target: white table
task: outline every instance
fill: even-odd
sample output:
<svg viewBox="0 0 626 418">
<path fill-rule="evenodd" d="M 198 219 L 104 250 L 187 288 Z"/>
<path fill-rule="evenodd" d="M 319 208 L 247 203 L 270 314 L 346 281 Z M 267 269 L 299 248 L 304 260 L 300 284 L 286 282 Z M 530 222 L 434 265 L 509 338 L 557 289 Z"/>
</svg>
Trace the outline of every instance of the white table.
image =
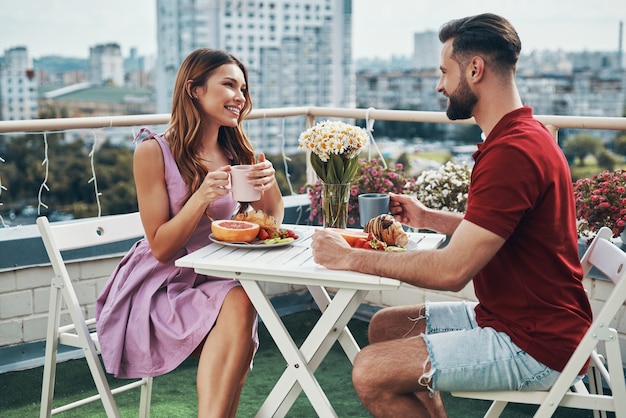
<svg viewBox="0 0 626 418">
<path fill-rule="evenodd" d="M 286 225 L 282 227 L 295 230 L 300 238 L 292 245 L 259 249 L 241 248 L 211 244 L 181 258 L 176 261 L 176 266 L 193 268 L 200 274 L 236 279 L 240 281 L 277 346 L 287 363 L 286 369 L 258 412 L 256 417 L 285 416 L 303 389 L 319 417 L 337 417 L 327 397 L 313 374 L 337 339 L 352 363 L 360 348 L 346 326 L 370 290 L 396 290 L 402 282 L 394 279 L 348 271 L 329 270 L 313 262 L 310 246 L 311 237 L 316 227 L 297 225 Z M 269 299 L 265 290 L 264 282 L 282 283 L 306 286 L 322 314 L 300 348 L 297 347 Z M 409 240 L 417 243 L 417 249 L 436 249 L 445 239 L 445 235 L 412 233 Z M 333 298 L 329 295 L 327 288 L 337 289 Z"/>
</svg>

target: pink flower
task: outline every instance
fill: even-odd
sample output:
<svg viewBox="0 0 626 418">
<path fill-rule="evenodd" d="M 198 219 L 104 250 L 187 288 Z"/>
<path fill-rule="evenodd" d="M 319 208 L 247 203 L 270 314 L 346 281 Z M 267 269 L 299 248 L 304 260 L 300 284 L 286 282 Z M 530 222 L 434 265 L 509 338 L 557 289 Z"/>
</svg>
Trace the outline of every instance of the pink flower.
<svg viewBox="0 0 626 418">
<path fill-rule="evenodd" d="M 412 194 L 416 192 L 415 179 L 404 172 L 402 164 L 398 164 L 385 168 L 382 164 L 382 160 L 375 158 L 369 160 L 365 158 L 359 158 L 358 163 L 358 169 L 354 178 L 351 182 L 350 197 L 348 207 L 348 226 L 359 226 L 358 195 L 364 193 L 386 193 L 391 192 L 401 194 Z M 306 186 L 311 204 L 310 207 L 309 220 L 312 222 L 322 223 L 321 217 L 322 213 L 321 181 L 317 180 L 315 184 Z"/>
<path fill-rule="evenodd" d="M 612 172 L 606 170 L 589 178 L 577 180 L 574 184 L 577 217 L 579 221 L 579 232 L 583 233 L 590 232 L 595 232 L 603 226 L 611 228 L 615 237 L 619 235 L 626 227 L 626 170 L 619 169 Z"/>
</svg>

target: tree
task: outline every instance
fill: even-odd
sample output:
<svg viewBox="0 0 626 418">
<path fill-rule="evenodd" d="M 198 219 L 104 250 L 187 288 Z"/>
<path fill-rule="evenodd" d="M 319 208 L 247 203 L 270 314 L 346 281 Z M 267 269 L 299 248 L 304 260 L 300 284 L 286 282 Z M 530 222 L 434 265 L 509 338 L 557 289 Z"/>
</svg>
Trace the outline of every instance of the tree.
<svg viewBox="0 0 626 418">
<path fill-rule="evenodd" d="M 617 161 L 614 155 L 607 150 L 603 149 L 598 153 L 596 157 L 598 166 L 611 171 L 614 170 Z"/>
<path fill-rule="evenodd" d="M 614 153 L 615 153 L 622 156 L 626 156 L 626 134 L 624 134 L 614 139 L 613 144 L 613 149 Z"/>
<path fill-rule="evenodd" d="M 588 134 L 579 134 L 570 137 L 565 141 L 564 148 L 564 152 L 569 161 L 575 162 L 575 159 L 578 158 L 580 167 L 585 165 L 584 159 L 589 155 L 597 156 L 600 151 L 604 149 L 604 146 L 601 139 Z"/>
</svg>

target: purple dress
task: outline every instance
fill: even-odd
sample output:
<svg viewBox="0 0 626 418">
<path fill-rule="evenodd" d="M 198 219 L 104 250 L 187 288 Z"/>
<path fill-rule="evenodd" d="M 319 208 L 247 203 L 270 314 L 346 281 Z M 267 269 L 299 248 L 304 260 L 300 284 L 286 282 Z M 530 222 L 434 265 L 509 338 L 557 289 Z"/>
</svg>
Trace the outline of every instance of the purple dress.
<svg viewBox="0 0 626 418">
<path fill-rule="evenodd" d="M 137 242 L 119 263 L 97 300 L 96 308 L 97 330 L 104 363 L 108 372 L 120 378 L 135 378 L 161 375 L 173 370 L 187 358 L 202 341 L 213 327 L 227 293 L 233 288 L 241 285 L 235 280 L 198 275 L 192 269 L 175 267 L 175 260 L 209 243 L 210 221 L 204 216 L 185 245 L 169 262 L 161 263 L 153 257 L 147 240 L 143 239 Z M 180 212 L 187 189 L 171 153 L 169 146 L 161 136 L 148 131 L 149 135 L 142 140 L 157 140 L 163 152 L 165 167 L 165 179 L 169 200 L 171 217 Z M 211 204 L 210 211 L 215 220 L 230 218 L 237 204 L 229 194 Z M 256 350 L 258 343 L 256 324 L 252 332 Z"/>
</svg>

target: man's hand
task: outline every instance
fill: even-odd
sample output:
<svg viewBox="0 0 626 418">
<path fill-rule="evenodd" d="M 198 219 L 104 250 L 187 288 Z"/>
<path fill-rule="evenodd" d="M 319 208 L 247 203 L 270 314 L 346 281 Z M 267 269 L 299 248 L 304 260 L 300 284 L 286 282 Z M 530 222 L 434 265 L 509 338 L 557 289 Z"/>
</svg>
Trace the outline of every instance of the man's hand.
<svg viewBox="0 0 626 418">
<path fill-rule="evenodd" d="M 348 252 L 354 251 L 340 234 L 329 229 L 317 229 L 312 237 L 312 242 L 311 246 L 315 262 L 325 267 L 332 269 L 340 269 L 345 270 L 349 269 L 349 259 Z"/>
<path fill-rule="evenodd" d="M 422 228 L 426 227 L 425 222 L 425 215 L 427 208 L 419 201 L 415 198 L 408 195 L 401 194 L 389 193 L 390 199 L 390 211 L 394 218 L 403 224 L 416 228 Z"/>
</svg>

